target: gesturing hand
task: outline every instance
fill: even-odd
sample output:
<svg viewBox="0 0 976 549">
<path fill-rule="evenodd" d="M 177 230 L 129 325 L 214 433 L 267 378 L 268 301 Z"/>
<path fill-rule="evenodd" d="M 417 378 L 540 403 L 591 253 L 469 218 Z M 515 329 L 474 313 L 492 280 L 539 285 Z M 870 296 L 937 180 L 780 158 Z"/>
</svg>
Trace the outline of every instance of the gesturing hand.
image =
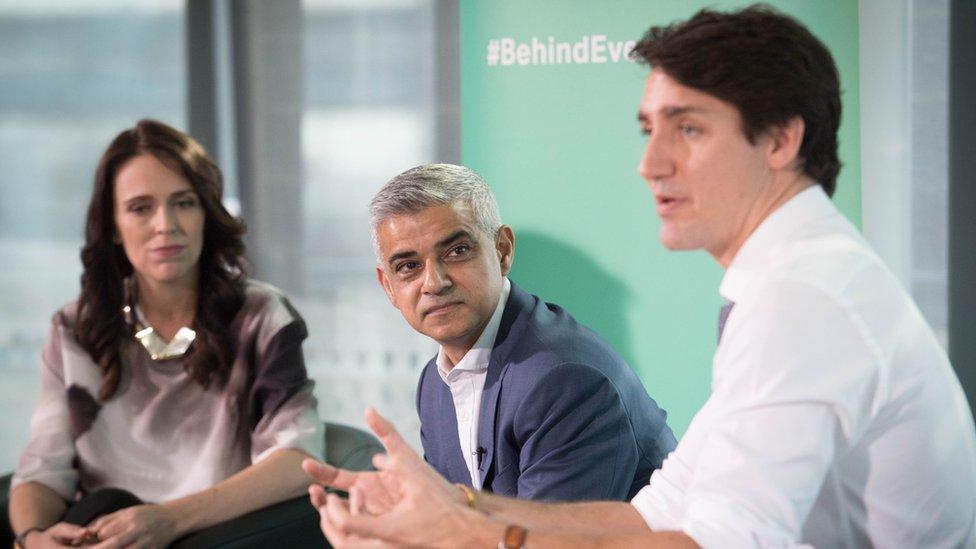
<svg viewBox="0 0 976 549">
<path fill-rule="evenodd" d="M 99 542 L 92 548 L 103 549 L 122 547 L 143 548 L 166 547 L 176 538 L 176 519 L 164 506 L 150 504 L 146 504 L 126 508 L 101 517 L 89 524 L 88 529 L 95 533 Z"/>
<path fill-rule="evenodd" d="M 310 459 L 305 459 L 302 463 L 303 470 L 312 478 L 323 485 L 350 493 L 355 493 L 362 502 L 361 508 L 367 513 L 376 515 L 388 512 L 401 497 L 398 480 L 388 473 L 372 471 L 360 472 L 349 471 Z M 326 492 L 318 485 L 311 485 L 309 491 L 313 505 L 317 508 L 326 503 Z"/>
<path fill-rule="evenodd" d="M 345 500 L 333 494 L 326 494 L 318 485 L 310 488 L 311 501 L 320 512 L 322 531 L 336 548 L 366 545 L 380 547 L 386 542 L 398 545 L 423 546 L 462 546 L 471 523 L 482 516 L 465 507 L 463 494 L 429 466 L 409 446 L 390 423 L 371 408 L 366 411 L 367 422 L 388 452 L 373 457 L 373 462 L 379 471 L 374 473 L 355 473 L 307 462 L 302 465 L 310 475 L 329 486 L 348 491 L 351 499 Z"/>
</svg>

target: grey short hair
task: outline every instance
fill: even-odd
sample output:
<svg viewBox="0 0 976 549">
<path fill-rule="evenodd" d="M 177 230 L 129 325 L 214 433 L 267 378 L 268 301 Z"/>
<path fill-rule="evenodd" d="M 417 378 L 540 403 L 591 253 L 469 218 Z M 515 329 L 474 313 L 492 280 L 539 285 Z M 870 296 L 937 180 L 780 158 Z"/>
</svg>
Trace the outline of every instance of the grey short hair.
<svg viewBox="0 0 976 549">
<path fill-rule="evenodd" d="M 410 169 L 394 177 L 379 190 L 370 203 L 370 218 L 372 241 L 377 258 L 381 262 L 377 231 L 383 222 L 393 216 L 418 212 L 430 206 L 449 204 L 464 200 L 473 211 L 475 224 L 486 234 L 494 238 L 502 224 L 498 206 L 491 190 L 480 174 L 467 167 L 450 164 L 427 164 Z"/>
</svg>

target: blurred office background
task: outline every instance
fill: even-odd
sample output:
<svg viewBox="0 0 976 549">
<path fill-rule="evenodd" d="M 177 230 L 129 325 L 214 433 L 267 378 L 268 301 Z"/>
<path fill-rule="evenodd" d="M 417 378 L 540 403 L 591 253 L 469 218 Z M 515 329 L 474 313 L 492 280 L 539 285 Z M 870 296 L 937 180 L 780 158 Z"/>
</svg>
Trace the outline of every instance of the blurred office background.
<svg viewBox="0 0 976 549">
<path fill-rule="evenodd" d="M 27 436 L 29 417 L 37 397 L 39 352 L 52 312 L 77 296 L 84 215 L 97 158 L 113 136 L 142 117 L 154 117 L 189 131 L 206 145 L 226 173 L 227 205 L 242 214 L 250 227 L 248 243 L 256 277 L 278 285 L 289 294 L 311 328 L 305 351 L 309 374 L 316 380 L 322 418 L 359 426 L 367 402 L 390 415 L 418 444 L 414 394 L 418 372 L 437 347 L 409 329 L 375 282 L 367 212 L 368 199 L 392 175 L 423 162 L 459 162 L 457 2 L 442 0 L 1 0 L 0 9 L 0 305 L 0 471 L 11 470 Z M 954 3 L 950 0 L 861 0 L 862 198 L 864 232 L 910 290 L 945 346 L 953 345 L 950 303 L 950 24 Z"/>
</svg>

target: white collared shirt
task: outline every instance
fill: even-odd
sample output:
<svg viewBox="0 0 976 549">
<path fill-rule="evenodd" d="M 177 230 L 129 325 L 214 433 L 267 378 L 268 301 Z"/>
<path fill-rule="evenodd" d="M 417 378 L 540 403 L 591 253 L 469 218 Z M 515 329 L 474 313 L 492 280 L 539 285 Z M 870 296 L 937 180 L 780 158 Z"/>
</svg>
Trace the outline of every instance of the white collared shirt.
<svg viewBox="0 0 976 549">
<path fill-rule="evenodd" d="M 503 287 L 495 311 L 478 339 L 457 364 L 453 366 L 441 346 L 436 359 L 436 364 L 439 375 L 449 388 L 453 398 L 461 452 L 470 473 L 473 487 L 478 490 L 482 487 L 478 468 L 482 457 L 478 453 L 478 431 L 481 401 L 491 354 L 511 287 L 510 282 L 506 276 L 503 280 Z"/>
<path fill-rule="evenodd" d="M 713 362 L 712 395 L 693 420 L 677 448 L 631 502 L 653 530 L 682 530 L 703 547 L 778 547 L 805 543 L 820 547 L 976 547 L 976 440 L 972 416 L 958 380 L 942 348 L 905 290 L 818 186 L 803 191 L 768 217 L 748 239 L 728 267 L 719 292 L 734 304 Z"/>
</svg>

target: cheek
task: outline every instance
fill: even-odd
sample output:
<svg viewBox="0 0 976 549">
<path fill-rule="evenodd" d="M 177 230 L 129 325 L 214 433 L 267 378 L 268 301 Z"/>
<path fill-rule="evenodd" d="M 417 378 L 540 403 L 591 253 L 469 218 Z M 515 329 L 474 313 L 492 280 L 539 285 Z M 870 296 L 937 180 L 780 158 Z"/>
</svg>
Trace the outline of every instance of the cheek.
<svg viewBox="0 0 976 549">
<path fill-rule="evenodd" d="M 190 213 L 185 219 L 184 226 L 191 237 L 191 238 L 197 242 L 198 246 L 202 247 L 204 238 L 205 224 L 205 220 L 202 212 L 196 212 L 194 213 Z"/>
<path fill-rule="evenodd" d="M 399 281 L 393 280 L 391 283 L 391 290 L 390 299 L 394 306 L 406 316 L 410 317 L 414 316 L 414 312 L 417 308 L 418 302 L 417 296 L 420 294 L 416 291 L 416 284 L 412 281 Z"/>
<path fill-rule="evenodd" d="M 116 242 L 120 244 L 127 250 L 134 248 L 138 245 L 140 241 L 144 239 L 140 227 L 136 224 L 124 220 L 116 223 Z"/>
</svg>

